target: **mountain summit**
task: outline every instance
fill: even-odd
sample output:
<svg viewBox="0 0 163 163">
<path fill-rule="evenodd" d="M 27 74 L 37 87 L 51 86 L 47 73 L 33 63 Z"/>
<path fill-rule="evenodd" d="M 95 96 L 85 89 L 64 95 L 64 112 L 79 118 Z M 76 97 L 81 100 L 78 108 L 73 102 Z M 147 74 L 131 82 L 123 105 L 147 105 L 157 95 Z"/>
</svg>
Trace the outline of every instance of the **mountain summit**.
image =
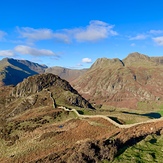
<svg viewBox="0 0 163 163">
<path fill-rule="evenodd" d="M 143 66 L 147 67 L 151 66 L 162 65 L 163 63 L 163 57 L 150 57 L 146 55 L 138 53 L 139 52 L 133 52 L 135 53 L 131 53 L 124 59 L 123 60 L 124 64 L 127 66 L 137 66 L 141 67 L 139 66 L 143 67 Z"/>
<path fill-rule="evenodd" d="M 94 69 L 98 67 L 100 68 L 113 67 L 123 67 L 124 65 L 124 64 L 120 59 L 116 58 L 112 59 L 104 58 L 101 58 L 97 59 L 93 65 L 92 64 L 91 69 Z"/>
</svg>

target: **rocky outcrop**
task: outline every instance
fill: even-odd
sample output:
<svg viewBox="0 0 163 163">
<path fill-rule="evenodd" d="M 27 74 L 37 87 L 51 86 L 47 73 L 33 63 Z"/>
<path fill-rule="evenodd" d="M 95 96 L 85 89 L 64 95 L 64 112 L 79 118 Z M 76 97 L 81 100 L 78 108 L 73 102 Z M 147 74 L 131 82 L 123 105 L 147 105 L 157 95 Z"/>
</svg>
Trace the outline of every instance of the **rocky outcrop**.
<svg viewBox="0 0 163 163">
<path fill-rule="evenodd" d="M 24 97 L 32 94 L 37 93 L 43 90 L 44 89 L 48 89 L 49 87 L 56 86 L 65 90 L 66 91 L 71 91 L 73 93 L 77 94 L 77 91 L 71 87 L 71 86 L 67 81 L 63 80 L 58 76 L 54 75 L 50 73 L 46 73 L 48 74 L 33 75 L 35 76 L 27 77 L 29 78 L 23 80 L 21 83 L 17 84 L 15 88 L 13 90 L 11 94 L 11 96 L 20 97 Z"/>
<path fill-rule="evenodd" d="M 118 68 L 119 67 L 123 67 L 124 65 L 124 64 L 120 59 L 116 58 L 112 59 L 104 58 L 101 58 L 97 59 L 93 65 L 92 65 L 90 69 L 96 69 L 98 67 L 99 68 L 114 67 Z"/>
<path fill-rule="evenodd" d="M 79 95 L 77 91 L 71 87 L 71 86 L 67 81 L 60 78 L 60 77 L 53 74 L 48 73 L 48 74 L 35 75 L 23 80 L 24 81 L 16 85 L 13 89 L 10 94 L 10 98 L 12 99 L 12 106 L 9 103 L 9 105 L 12 109 L 10 116 L 14 116 L 18 113 L 19 113 L 35 107 L 46 106 L 50 103 L 45 101 L 51 101 L 50 104 L 54 109 L 57 105 L 76 106 L 84 108 L 93 108 L 90 103 L 86 100 L 80 95 Z"/>
</svg>

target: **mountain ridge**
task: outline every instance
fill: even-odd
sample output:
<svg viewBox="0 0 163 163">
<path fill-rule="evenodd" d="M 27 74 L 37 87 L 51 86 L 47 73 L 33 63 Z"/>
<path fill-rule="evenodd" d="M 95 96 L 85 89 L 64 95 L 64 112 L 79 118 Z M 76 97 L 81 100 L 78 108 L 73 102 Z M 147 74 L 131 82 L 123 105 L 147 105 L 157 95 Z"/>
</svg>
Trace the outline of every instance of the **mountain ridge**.
<svg viewBox="0 0 163 163">
<path fill-rule="evenodd" d="M 142 101 L 145 103 L 145 101 L 154 101 L 156 102 L 163 99 L 162 90 L 163 92 L 163 66 L 161 61 L 162 57 L 152 58 L 142 54 L 138 53 L 131 53 L 124 59 L 122 61 L 118 59 L 108 59 L 106 58 L 102 59 L 98 59 L 88 71 L 77 79 L 71 82 L 75 89 L 87 99 L 90 99 L 92 103 L 103 104 L 118 107 L 137 108 L 139 102 Z M 149 104 L 148 106 L 153 107 Z M 160 58 L 160 63 L 159 61 Z"/>
<path fill-rule="evenodd" d="M 150 66 L 152 67 L 159 66 L 163 66 L 163 57 L 150 57 L 146 55 L 136 52 L 132 53 L 130 53 L 127 57 L 122 60 L 117 58 L 110 59 L 108 58 L 100 58 L 95 61 L 89 69 L 72 69 L 58 66 L 50 67 L 36 63 L 26 60 L 22 60 L 10 58 L 3 58 L 0 62 L 0 85 L 15 85 L 22 81 L 23 79 L 36 74 L 48 73 L 52 73 L 61 77 L 61 78 L 71 82 L 76 79 L 80 76 L 82 75 L 90 69 L 94 69 L 98 66 L 100 67 L 98 68 L 110 67 L 114 68 L 116 67 L 118 68 L 126 66 L 133 67 L 133 66 L 142 67 Z"/>
</svg>

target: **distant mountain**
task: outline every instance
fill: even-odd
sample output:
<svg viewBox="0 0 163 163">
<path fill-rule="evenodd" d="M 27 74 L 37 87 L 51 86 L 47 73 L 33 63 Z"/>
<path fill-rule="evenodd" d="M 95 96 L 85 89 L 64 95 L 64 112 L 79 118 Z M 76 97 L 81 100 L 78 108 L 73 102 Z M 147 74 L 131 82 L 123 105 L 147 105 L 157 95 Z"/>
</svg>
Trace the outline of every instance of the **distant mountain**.
<svg viewBox="0 0 163 163">
<path fill-rule="evenodd" d="M 151 105 L 152 101 L 162 103 L 159 101 L 163 101 L 163 57 L 149 57 L 145 55 L 138 53 L 131 53 L 123 60 L 102 58 L 97 60 L 91 67 L 87 72 L 71 83 L 75 89 L 87 99 L 94 103 L 99 104 L 115 106 L 122 107 L 135 108 L 145 105 L 150 106 L 148 107 L 152 107 L 155 105 Z"/>
<path fill-rule="evenodd" d="M 32 62 L 25 60 L 18 60 L 10 58 L 5 58 L 0 61 L 0 86 L 5 85 L 15 85 L 22 81 L 23 79 L 36 74 L 40 73 L 44 73 L 47 67 L 46 65 L 42 65 Z"/>
<path fill-rule="evenodd" d="M 70 82 L 77 78 L 83 74 L 88 70 L 86 69 L 80 69 L 82 70 L 74 69 L 70 69 L 62 67 L 54 66 L 56 67 L 51 67 L 46 69 L 45 72 L 48 73 L 52 73 L 61 77 L 61 78 L 66 80 Z"/>
<path fill-rule="evenodd" d="M 48 73 L 52 73 L 61 77 L 61 78 L 66 80 L 70 82 L 77 78 L 83 74 L 88 70 L 86 69 L 79 70 L 77 69 L 70 69 L 62 67 L 49 67 L 49 68 L 45 65 L 41 65 L 37 63 L 32 62 L 27 60 L 19 60 L 11 58 L 5 58 L 0 61 L 0 86 L 5 85 L 15 85 L 22 81 L 23 79 L 36 74 Z"/>
</svg>

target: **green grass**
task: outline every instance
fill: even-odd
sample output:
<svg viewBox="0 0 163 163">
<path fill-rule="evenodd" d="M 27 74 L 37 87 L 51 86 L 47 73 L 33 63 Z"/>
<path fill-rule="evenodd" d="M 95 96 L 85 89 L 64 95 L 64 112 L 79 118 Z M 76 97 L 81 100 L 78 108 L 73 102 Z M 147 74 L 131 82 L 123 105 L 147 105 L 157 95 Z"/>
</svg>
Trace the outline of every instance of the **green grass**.
<svg viewBox="0 0 163 163">
<path fill-rule="evenodd" d="M 163 105 L 162 103 L 159 107 L 159 109 L 160 109 L 158 113 L 160 113 L 162 117 L 163 115 Z"/>
<path fill-rule="evenodd" d="M 117 156 L 113 162 L 114 163 L 149 163 L 153 163 L 155 162 L 162 163 L 163 155 L 163 135 L 159 136 L 155 135 L 150 135 L 146 137 L 146 138 L 135 145 L 126 149 L 121 155 Z"/>
</svg>

